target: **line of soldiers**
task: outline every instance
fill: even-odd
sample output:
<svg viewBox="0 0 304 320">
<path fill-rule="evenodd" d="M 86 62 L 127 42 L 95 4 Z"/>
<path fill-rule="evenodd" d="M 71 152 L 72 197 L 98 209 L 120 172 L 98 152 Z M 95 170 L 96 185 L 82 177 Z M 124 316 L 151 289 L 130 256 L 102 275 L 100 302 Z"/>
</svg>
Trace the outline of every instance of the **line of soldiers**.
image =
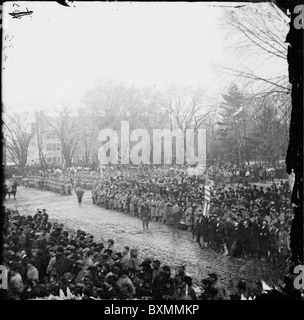
<svg viewBox="0 0 304 320">
<path fill-rule="evenodd" d="M 50 191 L 54 192 L 59 193 L 62 195 L 72 195 L 73 182 L 72 184 L 72 182 L 68 180 L 62 181 L 56 179 L 52 179 L 40 177 L 39 178 L 35 177 L 26 177 L 28 178 L 24 179 L 24 183 L 25 187 L 29 187 L 38 189 L 42 191 Z"/>
<path fill-rule="evenodd" d="M 140 218 L 147 223 L 143 228 L 148 228 L 148 221 L 150 220 L 177 226 L 182 217 L 182 213 L 185 212 L 186 203 L 182 201 L 176 201 L 173 196 L 167 195 L 163 195 L 152 193 L 144 193 L 133 191 L 123 187 L 110 187 L 108 183 L 104 181 L 104 184 L 99 184 L 93 188 L 92 193 L 93 203 L 108 209 L 124 212 Z"/>
<path fill-rule="evenodd" d="M 193 236 L 203 248 L 207 248 L 236 257 L 249 258 L 260 258 L 277 263 L 283 263 L 289 255 L 289 243 L 288 232 L 292 219 L 288 202 L 289 191 L 285 185 L 263 189 L 263 187 L 250 186 L 246 188 L 242 187 L 234 189 L 230 188 L 215 188 L 212 195 L 209 218 L 203 217 L 203 201 L 201 193 L 195 197 L 188 197 L 181 193 L 177 196 L 171 192 L 167 194 L 148 192 L 144 192 L 135 186 L 129 186 L 117 181 L 104 181 L 94 186 L 92 193 L 93 203 L 108 209 L 129 213 L 146 221 L 150 219 L 180 227 L 179 222 L 183 221 L 189 230 L 193 232 Z"/>
</svg>

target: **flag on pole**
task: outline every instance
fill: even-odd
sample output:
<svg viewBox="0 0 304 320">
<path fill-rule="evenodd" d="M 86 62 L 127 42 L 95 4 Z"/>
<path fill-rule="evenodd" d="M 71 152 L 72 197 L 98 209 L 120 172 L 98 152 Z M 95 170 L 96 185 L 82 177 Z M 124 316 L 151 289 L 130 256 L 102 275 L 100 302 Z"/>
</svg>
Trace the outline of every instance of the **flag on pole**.
<svg viewBox="0 0 304 320">
<path fill-rule="evenodd" d="M 209 208 L 210 206 L 208 201 L 204 201 L 203 208 L 203 216 L 208 217 L 209 217 Z"/>
<path fill-rule="evenodd" d="M 210 193 L 211 195 L 210 188 L 210 183 L 208 175 L 208 171 L 206 170 L 205 182 L 204 195 L 204 200 L 210 202 Z"/>
<path fill-rule="evenodd" d="M 211 194 L 210 190 L 210 186 L 209 185 L 205 185 L 205 187 L 204 200 L 210 202 Z"/>
<path fill-rule="evenodd" d="M 210 187 L 209 183 L 208 174 L 208 170 L 206 173 L 205 187 L 204 190 L 204 200 L 203 211 L 203 215 L 207 217 L 209 216 L 209 211 L 211 195 Z"/>
</svg>

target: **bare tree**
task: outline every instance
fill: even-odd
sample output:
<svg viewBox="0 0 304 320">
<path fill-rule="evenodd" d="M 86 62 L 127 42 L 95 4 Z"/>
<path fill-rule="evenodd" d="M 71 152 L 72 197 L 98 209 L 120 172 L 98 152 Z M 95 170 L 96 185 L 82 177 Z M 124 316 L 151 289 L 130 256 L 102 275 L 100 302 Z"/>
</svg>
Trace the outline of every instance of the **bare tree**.
<svg viewBox="0 0 304 320">
<path fill-rule="evenodd" d="M 288 18 L 277 6 L 272 3 L 261 3 L 257 4 L 249 4 L 236 8 L 225 9 L 223 23 L 227 32 L 226 37 L 236 38 L 231 49 L 240 62 L 244 56 L 246 60 L 252 59 L 252 67 L 246 66 L 246 70 L 233 67 L 221 66 L 221 69 L 228 73 L 246 80 L 249 84 L 263 85 L 263 90 L 268 92 L 276 90 L 280 93 L 290 93 L 291 89 L 288 80 L 287 74 L 279 74 L 273 77 L 267 77 L 260 74 L 257 70 L 252 70 L 253 66 L 258 67 L 271 61 L 276 64 L 279 64 L 286 61 L 287 53 L 287 44 L 285 40 L 288 27 Z"/>
<path fill-rule="evenodd" d="M 79 135 L 79 129 L 77 123 L 77 118 L 72 112 L 70 108 L 65 107 L 59 111 L 59 115 L 55 118 L 49 119 L 49 125 L 53 134 L 54 133 L 59 137 L 61 144 L 61 152 L 63 157 L 65 161 L 66 168 L 71 167 L 72 163 L 72 159 L 75 152 L 77 146 L 79 142 L 82 138 L 83 132 L 82 134 L 81 130 Z"/>
<path fill-rule="evenodd" d="M 164 118 L 160 106 L 158 94 L 148 88 L 144 89 L 140 89 L 132 87 L 128 87 L 122 84 L 117 84 L 110 81 L 102 81 L 98 80 L 94 87 L 87 92 L 83 99 L 84 103 L 91 114 L 92 119 L 98 128 L 112 128 L 118 132 L 120 127 L 120 121 L 124 120 L 128 120 L 130 125 L 130 130 L 142 127 L 148 128 L 151 126 L 151 122 L 155 121 L 159 124 L 161 118 Z"/>
<path fill-rule="evenodd" d="M 14 114 L 9 116 L 5 113 L 3 126 L 4 128 L 4 143 L 10 157 L 13 163 L 21 170 L 22 174 L 24 174 L 27 161 L 29 145 L 35 134 L 36 130 L 36 126 L 30 122 L 28 113 L 23 113 L 21 114 Z"/>
<path fill-rule="evenodd" d="M 211 106 L 204 104 L 204 93 L 201 89 L 193 90 L 182 88 L 182 89 L 174 87 L 168 93 L 163 99 L 163 104 L 167 111 L 169 115 L 170 119 L 169 118 L 171 128 L 179 128 L 185 132 L 186 129 L 193 128 L 195 133 L 201 124 L 203 124 L 211 110 L 207 110 L 205 109 Z"/>
</svg>

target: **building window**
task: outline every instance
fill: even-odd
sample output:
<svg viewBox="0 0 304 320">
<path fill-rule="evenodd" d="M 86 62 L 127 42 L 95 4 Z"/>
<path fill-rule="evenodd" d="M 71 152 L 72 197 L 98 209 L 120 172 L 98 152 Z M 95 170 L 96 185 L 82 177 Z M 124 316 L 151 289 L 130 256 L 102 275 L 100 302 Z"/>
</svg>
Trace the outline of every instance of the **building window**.
<svg viewBox="0 0 304 320">
<path fill-rule="evenodd" d="M 52 144 L 52 151 L 56 151 L 56 144 Z"/>
<path fill-rule="evenodd" d="M 46 157 L 47 163 L 52 163 L 52 158 L 51 157 L 47 157 L 47 159 Z"/>
<path fill-rule="evenodd" d="M 56 163 L 57 157 L 53 157 L 53 161 L 51 162 Z"/>
<path fill-rule="evenodd" d="M 46 139 L 49 140 L 54 140 L 58 138 L 58 135 L 55 133 L 49 133 L 46 135 Z"/>
<path fill-rule="evenodd" d="M 57 150 L 60 150 L 61 145 L 59 144 L 57 144 Z"/>
<path fill-rule="evenodd" d="M 47 151 L 53 150 L 52 149 L 52 145 L 51 144 L 47 144 Z"/>
</svg>

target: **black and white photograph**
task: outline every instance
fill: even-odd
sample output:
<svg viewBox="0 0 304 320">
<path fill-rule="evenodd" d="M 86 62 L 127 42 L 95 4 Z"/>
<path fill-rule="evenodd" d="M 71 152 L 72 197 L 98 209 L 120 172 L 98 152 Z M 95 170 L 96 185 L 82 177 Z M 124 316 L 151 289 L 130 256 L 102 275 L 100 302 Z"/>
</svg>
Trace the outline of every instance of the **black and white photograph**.
<svg viewBox="0 0 304 320">
<path fill-rule="evenodd" d="M 304 300 L 303 221 L 303 45 L 304 1 L 258 1 L 149 2 L 63 1 L 8 1 L 1 4 L 2 57 L 1 72 L 2 113 L 2 179 L 1 288 L 6 300 L 100 300 L 106 303 L 100 314 L 140 317 L 152 314 L 196 314 L 206 300 Z M 149 307 L 142 311 L 133 300 L 149 302 Z M 130 307 L 121 307 L 118 301 L 130 301 Z M 181 300 L 193 300 L 184 305 L 176 304 Z M 162 300 L 161 308 L 152 302 Z"/>
</svg>

